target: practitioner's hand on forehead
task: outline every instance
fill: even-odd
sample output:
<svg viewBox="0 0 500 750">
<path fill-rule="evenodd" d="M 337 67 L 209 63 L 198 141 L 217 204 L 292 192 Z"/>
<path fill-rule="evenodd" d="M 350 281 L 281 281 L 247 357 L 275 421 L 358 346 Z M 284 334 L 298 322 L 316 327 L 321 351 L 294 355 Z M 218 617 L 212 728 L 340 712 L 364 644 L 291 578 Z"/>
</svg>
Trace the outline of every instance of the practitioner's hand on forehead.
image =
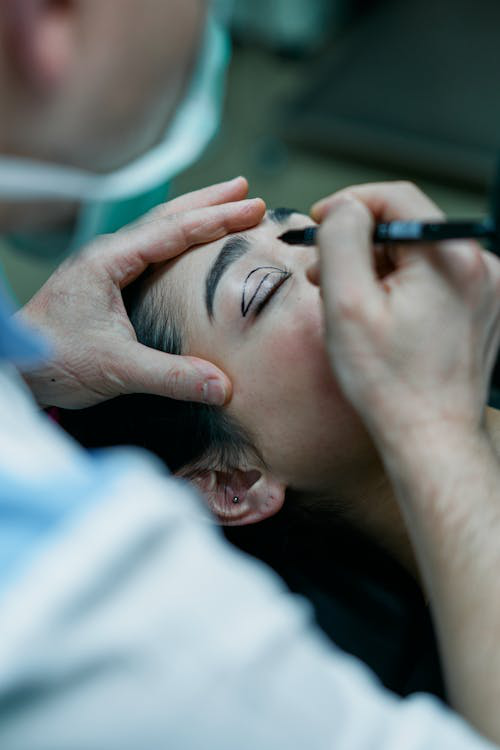
<svg viewBox="0 0 500 750">
<path fill-rule="evenodd" d="M 140 345 L 126 314 L 121 292 L 151 264 L 161 262 L 178 255 L 189 248 L 253 226 L 261 220 L 266 208 L 260 199 L 243 200 L 247 192 L 246 180 L 240 178 L 178 198 L 150 213 L 143 221 L 109 236 L 99 238 L 77 256 L 68 260 L 59 268 L 21 313 L 53 341 L 54 359 L 41 369 L 29 373 L 26 378 L 40 404 L 80 409 L 121 394 L 136 392 L 151 393 L 179 399 L 222 404 L 230 397 L 231 385 L 226 375 L 210 363 L 194 357 L 181 357 L 165 354 Z"/>
</svg>

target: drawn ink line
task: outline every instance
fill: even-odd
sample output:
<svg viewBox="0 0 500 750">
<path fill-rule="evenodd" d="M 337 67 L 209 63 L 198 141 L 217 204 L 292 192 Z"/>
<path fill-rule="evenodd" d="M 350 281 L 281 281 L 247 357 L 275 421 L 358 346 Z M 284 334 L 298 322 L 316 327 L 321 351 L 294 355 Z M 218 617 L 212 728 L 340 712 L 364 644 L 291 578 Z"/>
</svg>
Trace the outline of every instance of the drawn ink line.
<svg viewBox="0 0 500 750">
<path fill-rule="evenodd" d="M 282 274 L 286 274 L 286 272 L 279 268 L 271 266 L 263 266 L 252 270 L 245 279 L 242 296 L 241 307 L 241 312 L 243 317 L 247 317 L 246 316 L 254 300 L 263 284 L 273 271 L 276 271 Z M 263 271 L 264 270 L 268 270 L 271 271 L 262 278 L 251 298 L 247 304 L 245 304 L 245 298 L 249 280 L 253 274 L 259 271 Z"/>
</svg>

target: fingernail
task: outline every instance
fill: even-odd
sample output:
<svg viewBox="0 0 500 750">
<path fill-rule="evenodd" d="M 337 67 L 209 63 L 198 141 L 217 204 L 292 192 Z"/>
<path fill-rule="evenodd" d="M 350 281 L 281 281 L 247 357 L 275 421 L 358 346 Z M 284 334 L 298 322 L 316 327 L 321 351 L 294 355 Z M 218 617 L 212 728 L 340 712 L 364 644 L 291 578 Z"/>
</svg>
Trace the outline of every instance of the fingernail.
<svg viewBox="0 0 500 750">
<path fill-rule="evenodd" d="M 211 379 L 206 381 L 203 385 L 202 394 L 203 392 L 203 401 L 207 404 L 218 406 L 225 405 L 228 395 L 226 387 L 223 381 L 216 379 Z"/>
<path fill-rule="evenodd" d="M 265 205 L 261 198 L 251 198 L 242 200 L 234 204 L 235 209 L 236 209 L 240 212 L 247 213 L 253 215 L 258 207 L 265 210 Z"/>
<path fill-rule="evenodd" d="M 348 192 L 342 191 L 341 193 L 331 196 L 327 199 L 323 199 L 317 202 L 311 207 L 310 214 L 313 219 L 319 223 L 326 218 L 326 214 L 329 214 L 338 208 L 354 202 L 358 202 L 357 198 Z"/>
<path fill-rule="evenodd" d="M 266 205 L 264 200 L 262 198 L 258 197 L 253 197 L 255 198 L 246 199 L 246 201 L 242 201 L 245 203 L 249 206 L 254 207 L 258 204 L 260 208 L 261 207 L 265 208 Z"/>
<path fill-rule="evenodd" d="M 310 211 L 310 215 L 313 220 L 318 221 L 321 219 L 321 210 L 323 203 L 324 202 L 320 201 L 312 205 Z"/>
</svg>

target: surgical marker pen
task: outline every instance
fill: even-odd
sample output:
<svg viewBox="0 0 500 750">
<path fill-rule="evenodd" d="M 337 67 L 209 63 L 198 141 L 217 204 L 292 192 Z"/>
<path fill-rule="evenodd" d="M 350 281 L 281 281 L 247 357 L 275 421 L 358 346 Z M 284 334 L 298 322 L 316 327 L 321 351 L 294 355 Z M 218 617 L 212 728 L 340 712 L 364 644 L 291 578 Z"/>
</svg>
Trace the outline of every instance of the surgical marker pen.
<svg viewBox="0 0 500 750">
<path fill-rule="evenodd" d="M 497 239 L 499 229 L 496 222 L 491 218 L 475 220 L 466 220 L 435 222 L 412 221 L 396 221 L 378 224 L 375 228 L 374 235 L 374 243 L 380 243 L 396 242 L 400 243 L 417 242 L 433 242 L 457 238 Z M 310 226 L 302 229 L 293 229 L 285 232 L 278 238 L 290 245 L 315 245 L 318 226 Z"/>
</svg>

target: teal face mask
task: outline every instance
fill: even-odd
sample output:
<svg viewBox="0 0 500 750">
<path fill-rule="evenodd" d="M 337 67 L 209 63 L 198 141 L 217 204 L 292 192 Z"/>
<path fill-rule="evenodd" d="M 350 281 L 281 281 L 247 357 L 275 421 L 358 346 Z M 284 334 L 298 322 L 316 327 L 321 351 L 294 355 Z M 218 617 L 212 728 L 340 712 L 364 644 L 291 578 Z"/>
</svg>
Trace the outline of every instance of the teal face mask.
<svg viewBox="0 0 500 750">
<path fill-rule="evenodd" d="M 218 129 L 222 109 L 225 77 L 230 57 L 230 44 L 226 33 L 213 17 L 208 18 L 201 54 L 193 78 L 185 98 L 179 107 L 162 141 L 139 158 L 112 173 L 96 174 L 79 169 L 14 157 L 0 156 L 0 199 L 12 201 L 53 200 L 76 201 L 80 206 L 76 220 L 71 227 L 53 232 L 36 232 L 9 234 L 6 241 L 20 250 L 46 258 L 54 258 L 77 249 L 97 235 L 114 231 L 137 218 L 166 199 L 170 181 L 197 160 Z"/>
</svg>

